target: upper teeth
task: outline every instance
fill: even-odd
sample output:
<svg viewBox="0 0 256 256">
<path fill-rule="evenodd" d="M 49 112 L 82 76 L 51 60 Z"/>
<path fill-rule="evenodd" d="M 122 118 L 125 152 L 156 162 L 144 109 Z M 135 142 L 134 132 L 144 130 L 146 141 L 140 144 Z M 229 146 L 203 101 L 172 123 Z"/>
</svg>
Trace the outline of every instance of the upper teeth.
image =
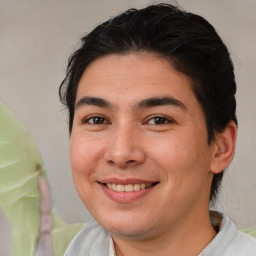
<svg viewBox="0 0 256 256">
<path fill-rule="evenodd" d="M 144 189 L 150 186 L 151 185 L 141 184 L 129 184 L 125 185 L 119 184 L 115 184 L 107 183 L 106 186 L 110 189 L 114 191 L 121 192 L 127 192 L 138 191 L 142 189 Z"/>
</svg>

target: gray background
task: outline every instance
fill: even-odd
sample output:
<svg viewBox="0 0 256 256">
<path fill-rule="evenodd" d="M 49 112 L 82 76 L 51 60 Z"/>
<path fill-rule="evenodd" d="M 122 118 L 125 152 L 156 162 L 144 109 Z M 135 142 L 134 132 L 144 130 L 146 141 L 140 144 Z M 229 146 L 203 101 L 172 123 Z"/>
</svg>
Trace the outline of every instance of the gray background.
<svg viewBox="0 0 256 256">
<path fill-rule="evenodd" d="M 68 57 L 78 45 L 79 38 L 99 23 L 127 8 L 145 6 L 151 2 L 144 0 L 76 0 L 72 1 L 62 0 L 43 0 L 39 1 L 25 0 L 0 0 L 0 98 L 18 117 L 29 130 L 41 151 L 48 174 L 54 205 L 61 217 L 68 223 L 88 221 L 89 215 L 80 201 L 73 186 L 68 157 L 68 148 L 67 115 L 58 99 L 58 87 L 64 76 Z M 238 88 L 237 98 L 238 106 L 239 134 L 235 159 L 226 172 L 217 208 L 223 210 L 241 227 L 256 226 L 256 103 L 255 99 L 256 93 L 255 79 L 256 67 L 256 21 L 255 17 L 256 9 L 256 0 L 178 0 L 179 5 L 185 9 L 201 15 L 213 24 L 229 48 L 235 66 Z"/>
</svg>

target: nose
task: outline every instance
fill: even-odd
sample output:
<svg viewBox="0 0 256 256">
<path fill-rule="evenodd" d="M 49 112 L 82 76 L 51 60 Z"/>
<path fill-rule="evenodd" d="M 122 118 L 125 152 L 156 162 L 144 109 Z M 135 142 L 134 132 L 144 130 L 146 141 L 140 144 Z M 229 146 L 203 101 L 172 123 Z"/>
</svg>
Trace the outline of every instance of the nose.
<svg viewBox="0 0 256 256">
<path fill-rule="evenodd" d="M 143 163 L 146 157 L 143 149 L 143 145 L 141 136 L 139 131 L 136 131 L 135 127 L 120 126 L 119 128 L 115 129 L 109 137 L 109 142 L 108 147 L 105 153 L 105 160 L 109 163 L 117 166 L 122 169 L 126 169 Z"/>
</svg>

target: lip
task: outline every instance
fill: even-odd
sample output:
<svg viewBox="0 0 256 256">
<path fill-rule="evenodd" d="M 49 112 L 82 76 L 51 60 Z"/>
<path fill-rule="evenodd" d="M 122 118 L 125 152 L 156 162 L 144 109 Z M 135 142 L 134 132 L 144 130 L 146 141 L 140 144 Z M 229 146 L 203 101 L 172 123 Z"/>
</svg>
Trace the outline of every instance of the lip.
<svg viewBox="0 0 256 256">
<path fill-rule="evenodd" d="M 101 187 L 105 195 L 112 200 L 118 203 L 124 204 L 131 203 L 135 201 L 139 200 L 144 197 L 148 194 L 157 186 L 158 182 L 159 181 L 152 181 L 136 179 L 122 179 L 111 178 L 107 179 L 104 179 L 104 181 L 97 182 Z M 120 192 L 114 191 L 105 186 L 106 183 L 119 184 L 123 185 L 132 184 L 156 184 L 152 186 L 138 191 L 126 192 Z"/>
</svg>

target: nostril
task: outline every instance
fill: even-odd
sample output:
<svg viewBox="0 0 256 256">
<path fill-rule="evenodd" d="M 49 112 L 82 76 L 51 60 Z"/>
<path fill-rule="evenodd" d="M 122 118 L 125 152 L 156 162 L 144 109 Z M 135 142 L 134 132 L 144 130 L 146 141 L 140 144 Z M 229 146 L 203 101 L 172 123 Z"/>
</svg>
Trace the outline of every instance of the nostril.
<svg viewBox="0 0 256 256">
<path fill-rule="evenodd" d="M 134 160 L 128 160 L 127 163 L 133 163 L 137 161 Z"/>
</svg>

